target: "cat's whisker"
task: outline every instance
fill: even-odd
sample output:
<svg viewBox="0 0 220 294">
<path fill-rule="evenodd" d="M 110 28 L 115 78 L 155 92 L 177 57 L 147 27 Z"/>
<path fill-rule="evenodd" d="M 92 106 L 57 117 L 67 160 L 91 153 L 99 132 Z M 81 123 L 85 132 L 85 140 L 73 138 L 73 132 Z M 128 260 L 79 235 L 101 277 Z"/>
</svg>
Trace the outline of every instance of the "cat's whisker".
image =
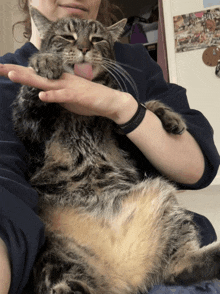
<svg viewBox="0 0 220 294">
<path fill-rule="evenodd" d="M 117 68 L 115 70 L 119 71 L 117 72 L 119 73 L 129 82 L 135 91 L 136 94 L 138 94 L 138 93 L 135 81 L 133 79 L 129 73 L 125 70 L 118 64 L 116 63 L 118 62 L 114 62 L 105 58 L 105 62 L 107 62 L 111 64 L 115 67 Z"/>
<path fill-rule="evenodd" d="M 98 55 L 97 59 L 96 57 L 93 57 L 93 62 L 91 62 L 95 65 L 101 65 L 103 61 L 102 60 Z"/>
<path fill-rule="evenodd" d="M 116 76 L 117 74 L 119 78 L 120 76 L 113 66 L 109 64 L 105 64 L 107 63 L 103 64 L 106 66 L 103 68 L 108 69 L 108 72 L 114 77 L 118 84 L 119 84 L 119 82 L 121 86 L 121 83 L 120 83 L 118 77 L 116 80 Z M 124 80 L 120 78 L 121 81 L 123 85 L 123 87 L 122 91 L 124 92 L 128 92 L 128 90 L 126 84 Z"/>
<path fill-rule="evenodd" d="M 137 99 L 139 99 L 139 95 L 136 84 L 132 77 L 130 76 L 126 70 L 125 70 L 119 65 L 116 63 L 108 61 L 110 60 L 105 59 L 105 65 L 111 68 L 114 72 L 118 74 L 123 82 L 124 85 L 126 86 L 122 78 L 120 77 L 124 77 L 131 86 L 132 87 L 134 91 L 136 96 L 137 96 Z M 127 91 L 127 86 L 126 89 Z"/>
<path fill-rule="evenodd" d="M 112 73 L 113 72 L 109 70 L 106 66 L 102 64 L 102 67 L 112 75 L 118 84 L 122 92 L 124 92 L 124 90 L 120 82 L 116 76 Z"/>
<path fill-rule="evenodd" d="M 134 80 L 128 72 L 120 66 L 118 62 L 113 62 L 112 60 L 105 58 L 104 57 L 105 62 L 106 62 L 110 63 L 116 67 L 117 67 L 118 71 L 122 73 L 125 78 L 127 78 L 125 77 L 129 78 L 131 84 L 136 88 L 136 84 Z"/>
<path fill-rule="evenodd" d="M 134 67 L 127 64 L 116 61 L 112 61 L 112 60 L 107 58 L 103 58 L 103 59 L 111 62 L 115 64 L 115 63 L 121 65 L 125 67 L 127 67 L 134 70 L 141 72 L 144 72 L 142 70 Z"/>
</svg>

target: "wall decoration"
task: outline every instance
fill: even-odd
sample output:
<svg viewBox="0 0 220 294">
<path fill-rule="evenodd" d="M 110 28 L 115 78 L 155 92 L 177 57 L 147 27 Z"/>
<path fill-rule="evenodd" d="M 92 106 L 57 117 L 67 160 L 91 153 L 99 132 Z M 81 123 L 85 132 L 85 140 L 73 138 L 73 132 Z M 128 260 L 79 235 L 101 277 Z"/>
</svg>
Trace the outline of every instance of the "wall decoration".
<svg viewBox="0 0 220 294">
<path fill-rule="evenodd" d="M 203 54 L 202 58 L 204 63 L 208 66 L 217 66 L 218 63 L 220 59 L 220 47 L 215 46 L 211 46 L 207 48 L 203 53 Z"/>
<path fill-rule="evenodd" d="M 175 49 L 176 53 L 180 52 L 184 52 L 192 50 L 196 50 L 213 46 L 220 46 L 220 6 L 219 8 L 211 9 L 194 13 L 191 13 L 183 15 L 176 16 L 173 18 L 174 26 L 175 45 Z"/>
</svg>

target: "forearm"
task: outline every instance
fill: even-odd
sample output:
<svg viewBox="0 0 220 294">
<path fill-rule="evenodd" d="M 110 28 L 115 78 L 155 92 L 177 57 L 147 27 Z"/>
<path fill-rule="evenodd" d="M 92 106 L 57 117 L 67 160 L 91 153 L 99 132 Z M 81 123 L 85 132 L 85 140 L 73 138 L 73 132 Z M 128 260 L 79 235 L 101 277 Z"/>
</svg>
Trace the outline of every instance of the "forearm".
<svg viewBox="0 0 220 294">
<path fill-rule="evenodd" d="M 200 148 L 196 141 L 187 131 L 181 135 L 176 135 L 170 134 L 165 131 L 159 118 L 155 114 L 148 110 L 145 115 L 144 119 L 140 125 L 132 132 L 127 135 L 130 140 L 140 149 L 145 156 L 153 165 L 157 170 L 170 179 L 177 182 L 187 184 L 194 184 L 202 177 L 204 170 L 204 158 Z M 124 117 L 128 118 L 129 109 L 132 104 L 135 109 L 131 112 L 130 116 L 131 118 L 136 107 L 133 101 L 127 101 L 127 112 L 125 115 L 126 109 L 126 103 L 121 111 L 121 115 L 118 114 L 118 123 L 120 118 L 120 123 L 126 122 Z"/>
<path fill-rule="evenodd" d="M 187 184 L 194 184 L 202 177 L 204 170 L 204 158 L 199 146 L 192 136 L 187 131 L 181 135 L 175 135 L 167 133 L 163 128 L 159 119 L 151 112 L 147 111 L 144 119 L 138 128 L 128 135 L 129 139 L 137 146 L 152 164 L 164 175 L 170 179 L 177 182 Z"/>
<path fill-rule="evenodd" d="M 1 238 L 0 239 L 0 293 L 3 294 L 7 294 L 9 291 L 11 280 L 11 274 L 10 263 L 7 248 L 5 244 Z"/>
</svg>

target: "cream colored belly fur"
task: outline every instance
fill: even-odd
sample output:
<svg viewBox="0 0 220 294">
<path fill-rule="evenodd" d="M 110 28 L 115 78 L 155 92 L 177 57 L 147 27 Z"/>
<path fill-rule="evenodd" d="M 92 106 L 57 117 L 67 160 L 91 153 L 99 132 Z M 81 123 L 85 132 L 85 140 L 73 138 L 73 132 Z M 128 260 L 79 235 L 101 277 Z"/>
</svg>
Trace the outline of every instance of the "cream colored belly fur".
<svg viewBox="0 0 220 294">
<path fill-rule="evenodd" d="M 53 210 L 52 215 L 47 215 L 47 219 L 53 220 L 47 228 L 50 231 L 54 231 L 68 238 L 72 238 L 80 245 L 90 249 L 98 258 L 92 256 L 86 261 L 97 268 L 101 275 L 107 276 L 111 283 L 117 285 L 118 291 L 124 289 L 128 286 L 134 289 L 140 285 L 144 285 L 145 277 L 154 270 L 154 265 L 162 258 L 158 252 L 160 245 L 161 227 L 160 222 L 164 209 L 161 210 L 161 206 L 164 199 L 161 195 L 165 191 L 160 191 L 160 186 L 158 179 L 154 185 L 149 184 L 147 188 L 143 183 L 124 200 L 120 213 L 115 215 L 111 218 L 105 219 L 101 216 L 96 218 L 88 213 L 82 213 L 73 208 L 57 208 Z M 68 242 L 69 246 L 71 251 L 71 242 Z M 168 185 L 169 194 L 171 186 Z"/>
</svg>

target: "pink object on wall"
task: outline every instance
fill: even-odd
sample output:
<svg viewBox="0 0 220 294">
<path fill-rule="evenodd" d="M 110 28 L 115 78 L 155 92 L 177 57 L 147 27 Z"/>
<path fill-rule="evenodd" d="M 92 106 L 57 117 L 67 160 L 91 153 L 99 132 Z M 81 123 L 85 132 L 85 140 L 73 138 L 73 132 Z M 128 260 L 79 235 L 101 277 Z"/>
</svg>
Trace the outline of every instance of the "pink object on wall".
<svg viewBox="0 0 220 294">
<path fill-rule="evenodd" d="M 197 12 L 199 13 L 195 13 L 196 17 L 198 17 L 202 18 L 202 17 L 204 14 L 204 12 Z"/>
</svg>

